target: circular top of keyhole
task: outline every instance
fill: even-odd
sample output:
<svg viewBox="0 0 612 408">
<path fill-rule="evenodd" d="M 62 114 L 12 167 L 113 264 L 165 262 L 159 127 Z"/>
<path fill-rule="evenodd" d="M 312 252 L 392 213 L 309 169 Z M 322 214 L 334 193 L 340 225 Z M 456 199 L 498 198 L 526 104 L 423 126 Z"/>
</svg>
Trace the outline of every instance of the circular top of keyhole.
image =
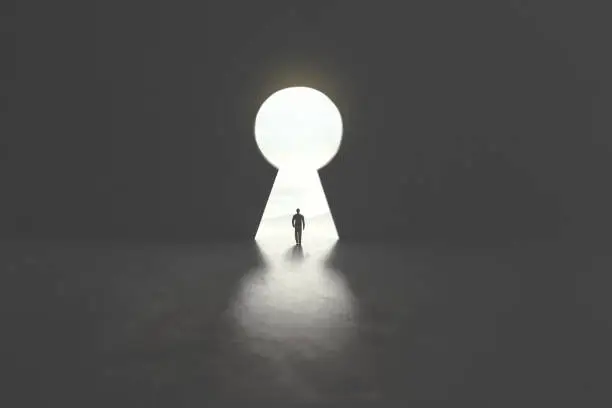
<svg viewBox="0 0 612 408">
<path fill-rule="evenodd" d="M 260 107 L 255 120 L 255 138 L 258 146 L 264 157 L 275 167 L 281 169 L 288 169 L 293 168 L 318 170 L 330 162 L 339 150 L 343 129 L 341 114 L 335 104 L 324 94 L 316 89 L 305 87 L 293 87 L 280 90 L 268 97 Z"/>
</svg>

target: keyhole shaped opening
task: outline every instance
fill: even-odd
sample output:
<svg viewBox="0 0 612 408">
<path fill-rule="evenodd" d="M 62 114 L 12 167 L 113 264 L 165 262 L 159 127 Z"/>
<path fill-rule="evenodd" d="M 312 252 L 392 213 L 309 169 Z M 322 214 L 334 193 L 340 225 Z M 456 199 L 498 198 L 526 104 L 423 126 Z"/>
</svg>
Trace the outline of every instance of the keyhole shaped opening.
<svg viewBox="0 0 612 408">
<path fill-rule="evenodd" d="M 302 234 L 302 245 L 316 245 L 322 242 L 338 240 L 338 234 L 319 175 L 318 170 L 328 164 L 338 152 L 342 138 L 343 126 L 340 112 L 331 99 L 318 90 L 307 87 L 290 87 L 275 92 L 264 101 L 257 114 L 255 121 L 255 137 L 257 145 L 265 159 L 278 170 L 255 237 L 255 241 L 272 240 L 285 240 L 290 243 L 295 241 L 292 218 L 298 208 L 305 219 L 306 226 Z"/>
</svg>

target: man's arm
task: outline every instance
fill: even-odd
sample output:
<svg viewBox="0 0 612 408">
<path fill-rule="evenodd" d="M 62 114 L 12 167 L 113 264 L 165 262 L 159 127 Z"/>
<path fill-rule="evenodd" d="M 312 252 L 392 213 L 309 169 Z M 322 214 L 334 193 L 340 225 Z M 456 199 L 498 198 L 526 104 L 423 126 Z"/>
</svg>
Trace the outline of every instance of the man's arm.
<svg viewBox="0 0 612 408">
<path fill-rule="evenodd" d="M 302 229 L 305 230 L 305 218 L 306 217 L 302 216 Z"/>
</svg>

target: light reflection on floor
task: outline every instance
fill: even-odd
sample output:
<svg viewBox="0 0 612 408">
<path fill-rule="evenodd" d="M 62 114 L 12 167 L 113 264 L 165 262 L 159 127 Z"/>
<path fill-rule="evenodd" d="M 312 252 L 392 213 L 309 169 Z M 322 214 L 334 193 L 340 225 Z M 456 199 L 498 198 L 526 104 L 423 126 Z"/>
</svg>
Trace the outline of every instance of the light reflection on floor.
<svg viewBox="0 0 612 408">
<path fill-rule="evenodd" d="M 355 300 L 343 276 L 325 265 L 326 257 L 337 240 L 316 234 L 316 230 L 309 236 L 304 236 L 302 246 L 291 245 L 291 241 L 282 236 L 275 238 L 271 236 L 257 241 L 265 262 L 264 266 L 254 270 L 243 279 L 234 299 L 231 313 L 244 341 L 240 342 L 251 352 L 261 356 L 276 358 L 284 352 L 300 359 L 328 359 L 341 352 L 355 334 L 357 310 Z"/>
</svg>

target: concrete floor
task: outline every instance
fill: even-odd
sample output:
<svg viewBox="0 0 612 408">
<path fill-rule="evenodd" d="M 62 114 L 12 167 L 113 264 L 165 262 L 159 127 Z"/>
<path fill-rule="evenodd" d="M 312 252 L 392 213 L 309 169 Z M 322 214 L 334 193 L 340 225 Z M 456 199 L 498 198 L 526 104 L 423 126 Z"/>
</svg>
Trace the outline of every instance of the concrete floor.
<svg viewBox="0 0 612 408">
<path fill-rule="evenodd" d="M 610 399 L 612 324 L 609 292 L 612 258 L 554 248 L 455 250 L 305 240 L 300 251 L 289 242 L 225 245 L 115 245 L 3 244 L 0 254 L 2 265 L 3 339 L 7 374 L 3 396 L 13 406 L 146 407 L 201 407 L 230 402 L 313 402 L 450 401 L 455 406 L 518 407 L 562 403 L 566 406 L 600 406 Z"/>
</svg>

